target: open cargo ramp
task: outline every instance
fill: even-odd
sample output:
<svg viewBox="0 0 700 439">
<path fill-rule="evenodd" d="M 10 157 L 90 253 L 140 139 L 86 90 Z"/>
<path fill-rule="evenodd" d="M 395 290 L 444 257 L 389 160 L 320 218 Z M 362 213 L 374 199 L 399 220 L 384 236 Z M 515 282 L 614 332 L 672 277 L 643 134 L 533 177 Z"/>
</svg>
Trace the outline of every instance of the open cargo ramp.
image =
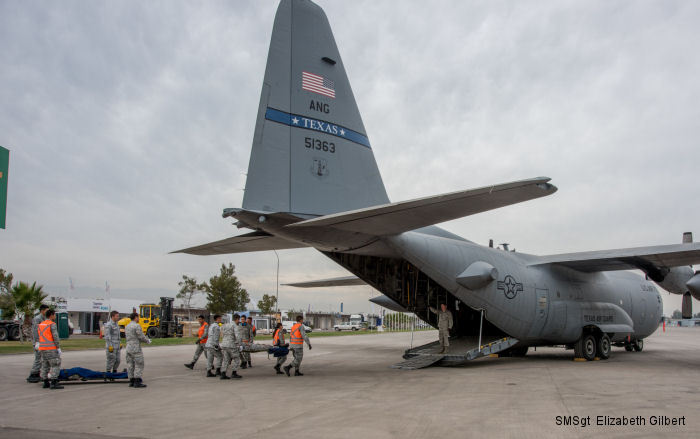
<svg viewBox="0 0 700 439">
<path fill-rule="evenodd" d="M 482 340 L 480 345 L 478 337 L 466 336 L 462 336 L 450 339 L 450 345 L 446 354 L 439 353 L 440 349 L 439 342 L 436 341 L 410 349 L 406 350 L 404 356 L 405 361 L 396 364 L 390 367 L 398 369 L 415 370 L 435 365 L 442 366 L 455 366 L 482 357 L 501 352 L 512 347 L 518 343 L 518 339 L 511 337 L 492 337 Z"/>
</svg>

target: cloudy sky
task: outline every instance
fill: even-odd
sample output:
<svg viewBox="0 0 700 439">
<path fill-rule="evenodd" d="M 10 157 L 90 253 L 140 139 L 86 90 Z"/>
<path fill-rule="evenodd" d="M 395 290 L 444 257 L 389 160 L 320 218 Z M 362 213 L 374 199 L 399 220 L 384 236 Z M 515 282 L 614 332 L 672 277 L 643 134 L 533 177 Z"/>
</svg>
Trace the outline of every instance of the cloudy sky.
<svg viewBox="0 0 700 439">
<path fill-rule="evenodd" d="M 687 230 L 700 236 L 699 178 L 700 144 L 700 2 L 693 1 L 482 2 L 462 1 L 318 1 L 328 15 L 391 201 L 395 201 L 542 175 L 551 177 L 560 190 L 551 197 L 443 224 L 449 230 L 486 245 L 490 237 L 528 253 L 541 254 L 676 243 Z M 276 257 L 272 252 L 213 257 L 166 254 L 171 251 L 240 233 L 221 217 L 222 208 L 240 206 L 276 1 L 24 2 L 0 0 L 0 144 L 11 150 L 7 230 L 0 230 L 0 265 L 21 280 L 42 282 L 52 294 L 100 296 L 108 280 L 114 296 L 150 298 L 175 294 L 182 273 L 206 280 L 229 260 L 255 300 L 275 288 Z M 346 288 L 312 292 L 280 287 L 280 306 L 336 311 L 344 301 L 346 311 L 370 311 L 371 288 Z M 345 271 L 311 249 L 279 251 L 281 282 L 345 275 Z M 666 312 L 680 307 L 679 297 L 664 295 Z M 69 276 L 77 287 L 69 292 Z"/>
</svg>

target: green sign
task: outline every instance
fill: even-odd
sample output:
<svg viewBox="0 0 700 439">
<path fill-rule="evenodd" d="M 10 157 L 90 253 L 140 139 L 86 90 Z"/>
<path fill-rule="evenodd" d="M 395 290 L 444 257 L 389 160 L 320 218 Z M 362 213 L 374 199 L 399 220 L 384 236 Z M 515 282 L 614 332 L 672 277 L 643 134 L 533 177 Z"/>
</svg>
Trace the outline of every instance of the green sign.
<svg viewBox="0 0 700 439">
<path fill-rule="evenodd" d="M 6 149 L 0 146 L 0 228 L 5 229 L 6 223 L 7 194 L 8 182 L 9 158 L 9 150 Z"/>
</svg>

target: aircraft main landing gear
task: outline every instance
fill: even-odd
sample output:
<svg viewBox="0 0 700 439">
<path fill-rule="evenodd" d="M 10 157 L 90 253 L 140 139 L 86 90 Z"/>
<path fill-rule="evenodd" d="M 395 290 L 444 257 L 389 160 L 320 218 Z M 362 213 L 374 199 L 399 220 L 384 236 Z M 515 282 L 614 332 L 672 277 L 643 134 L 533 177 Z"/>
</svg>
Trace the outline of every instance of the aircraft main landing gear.
<svg viewBox="0 0 700 439">
<path fill-rule="evenodd" d="M 574 345 L 575 358 L 583 359 L 587 361 L 591 361 L 597 358 L 599 359 L 606 360 L 610 358 L 612 345 L 609 336 L 604 333 L 585 332 L 581 337 Z"/>
</svg>

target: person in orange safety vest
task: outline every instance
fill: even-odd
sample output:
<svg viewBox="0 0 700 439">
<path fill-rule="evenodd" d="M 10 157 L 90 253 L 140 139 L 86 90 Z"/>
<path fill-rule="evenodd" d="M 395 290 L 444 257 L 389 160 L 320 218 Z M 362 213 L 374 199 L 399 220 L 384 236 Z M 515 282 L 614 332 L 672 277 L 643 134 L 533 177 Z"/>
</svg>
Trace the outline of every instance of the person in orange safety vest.
<svg viewBox="0 0 700 439">
<path fill-rule="evenodd" d="M 63 389 L 63 386 L 58 384 L 58 377 L 60 373 L 61 359 L 61 351 L 59 345 L 59 338 L 57 328 L 55 321 L 56 317 L 54 310 L 48 309 L 45 314 L 46 320 L 39 324 L 37 329 L 38 337 L 34 347 L 41 353 L 41 362 L 40 377 L 44 382 L 43 388 L 58 389 Z"/>
<path fill-rule="evenodd" d="M 199 315 L 198 320 L 200 327 L 198 331 L 198 338 L 195 343 L 197 347 L 191 363 L 184 364 L 185 367 L 192 369 L 199 358 L 204 351 L 206 357 L 205 345 L 207 341 L 208 329 L 208 324 L 205 320 L 204 315 Z"/>
<path fill-rule="evenodd" d="M 290 377 L 290 370 L 293 366 L 295 369 L 295 376 L 303 376 L 299 369 L 303 358 L 303 343 L 306 342 L 310 351 L 312 347 L 306 334 L 303 322 L 303 316 L 299 315 L 296 319 L 296 324 L 292 326 L 290 334 L 290 350 L 292 351 L 294 359 L 291 364 L 283 368 L 285 372 Z"/>
</svg>

